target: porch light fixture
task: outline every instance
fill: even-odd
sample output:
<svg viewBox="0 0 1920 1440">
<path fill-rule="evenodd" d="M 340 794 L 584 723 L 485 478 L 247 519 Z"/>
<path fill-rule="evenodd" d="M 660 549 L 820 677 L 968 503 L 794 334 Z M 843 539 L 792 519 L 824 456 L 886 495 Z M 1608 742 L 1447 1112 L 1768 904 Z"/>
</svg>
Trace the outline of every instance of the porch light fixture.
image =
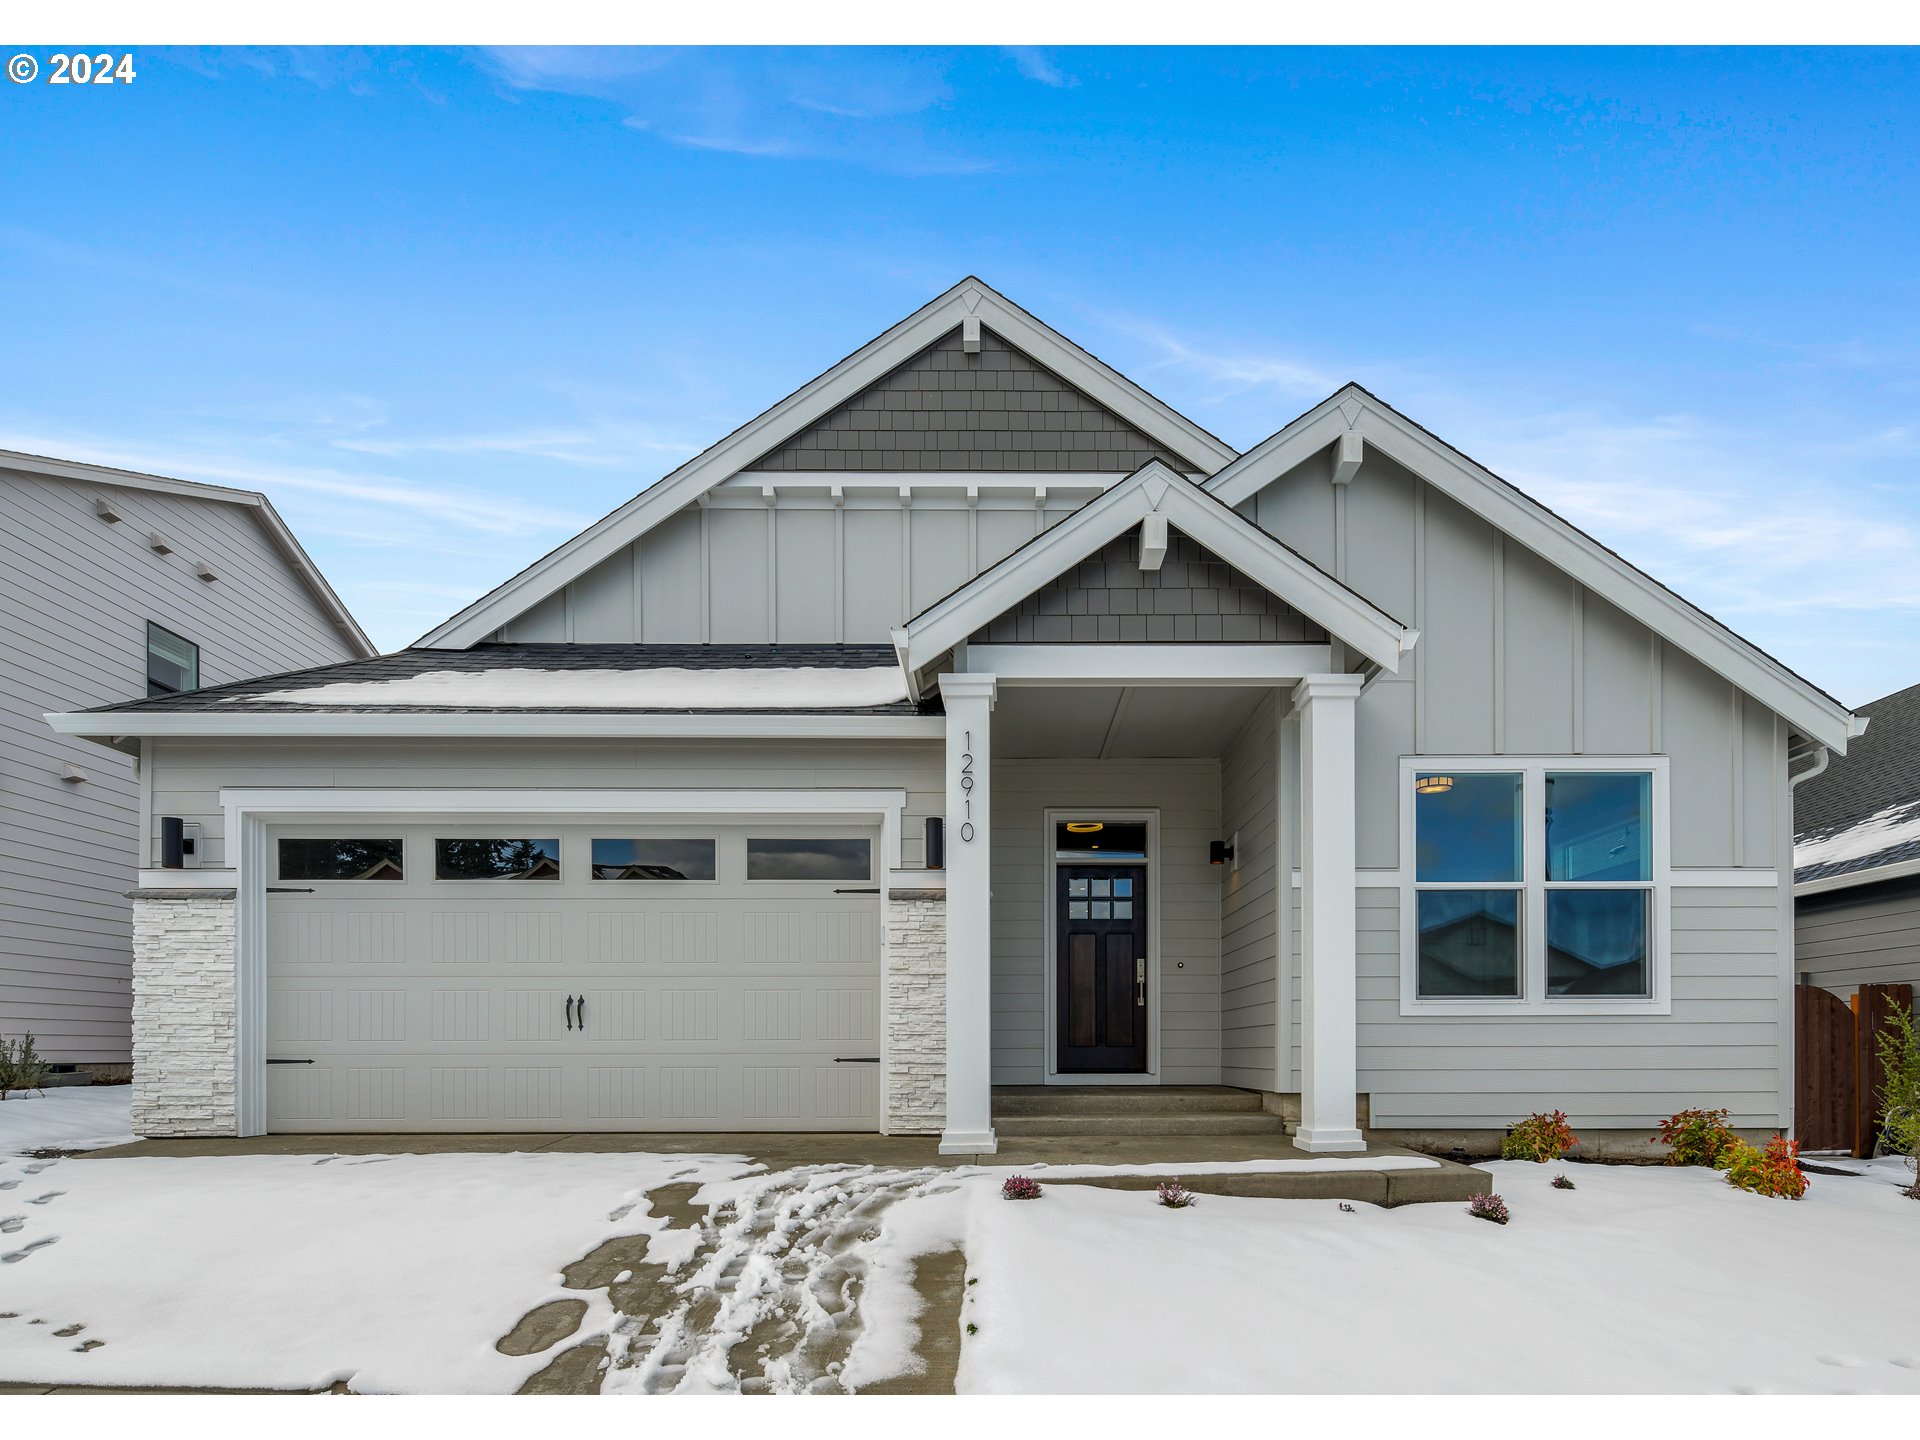
<svg viewBox="0 0 1920 1440">
<path fill-rule="evenodd" d="M 1423 775 L 1416 778 L 1414 788 L 1416 794 L 1425 795 L 1445 794 L 1453 788 L 1454 780 L 1451 776 L 1439 775 Z"/>
<path fill-rule="evenodd" d="M 1070 821 L 1065 823 L 1065 828 L 1069 833 L 1080 834 L 1087 834 L 1098 833 L 1104 829 L 1104 822 L 1080 821 Z"/>
<path fill-rule="evenodd" d="M 1234 845 L 1228 841 L 1220 840 L 1209 841 L 1209 849 L 1208 856 L 1210 865 L 1224 865 L 1231 861 L 1234 855 Z"/>
</svg>

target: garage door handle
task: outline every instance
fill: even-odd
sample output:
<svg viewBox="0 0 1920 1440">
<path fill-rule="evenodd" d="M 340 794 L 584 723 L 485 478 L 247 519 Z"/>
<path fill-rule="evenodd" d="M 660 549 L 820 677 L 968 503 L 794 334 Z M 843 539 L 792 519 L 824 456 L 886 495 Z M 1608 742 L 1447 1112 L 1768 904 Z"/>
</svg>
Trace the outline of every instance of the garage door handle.
<svg viewBox="0 0 1920 1440">
<path fill-rule="evenodd" d="M 571 1032 L 574 1028 L 573 1008 L 574 1004 L 574 998 L 570 993 L 566 999 L 566 1028 Z"/>
<path fill-rule="evenodd" d="M 869 1063 L 876 1064 L 880 1063 L 880 1057 L 834 1057 L 834 1063 Z"/>
<path fill-rule="evenodd" d="M 836 888 L 832 893 L 838 895 L 861 894 L 880 894 L 880 887 L 868 887 L 866 888 Z"/>
<path fill-rule="evenodd" d="M 269 894 L 280 893 L 315 893 L 313 887 L 290 887 L 266 886 L 264 892 Z"/>
<path fill-rule="evenodd" d="M 586 997 L 582 993 L 577 999 L 576 1016 L 579 1030 L 584 1034 L 585 1026 L 585 1007 Z"/>
</svg>

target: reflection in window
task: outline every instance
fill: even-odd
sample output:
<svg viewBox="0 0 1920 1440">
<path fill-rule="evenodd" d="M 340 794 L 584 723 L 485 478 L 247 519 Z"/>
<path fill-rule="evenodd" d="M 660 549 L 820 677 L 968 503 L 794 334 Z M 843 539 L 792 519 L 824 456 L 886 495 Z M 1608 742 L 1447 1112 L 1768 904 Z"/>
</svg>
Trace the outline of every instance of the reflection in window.
<svg viewBox="0 0 1920 1440">
<path fill-rule="evenodd" d="M 1521 892 L 1513 889 L 1482 890 L 1451 889 L 1418 891 L 1418 992 L 1422 998 L 1517 998 L 1521 992 L 1521 952 L 1518 908 Z"/>
<path fill-rule="evenodd" d="M 1062 860 L 1144 860 L 1146 856 L 1147 826 L 1144 822 L 1124 822 L 1079 820 L 1058 822 L 1055 827 L 1056 855 Z"/>
<path fill-rule="evenodd" d="M 561 879 L 559 839 L 489 838 L 440 839 L 435 840 L 436 878 L 442 880 L 469 880 L 488 879 L 542 881 Z"/>
<path fill-rule="evenodd" d="M 199 647 L 192 642 L 152 622 L 147 623 L 147 695 L 152 696 L 187 692 L 199 689 Z"/>
<path fill-rule="evenodd" d="M 1652 867 L 1649 820 L 1651 777 L 1644 773 L 1550 772 L 1546 778 L 1546 878 L 1550 881 L 1651 881 Z"/>
<path fill-rule="evenodd" d="M 595 839 L 591 843 L 592 876 L 598 880 L 710 881 L 716 878 L 716 842 L 711 839 Z"/>
<path fill-rule="evenodd" d="M 324 880 L 400 881 L 404 880 L 402 839 L 324 838 L 283 838 L 278 841 L 279 878 L 283 880 Z"/>
<path fill-rule="evenodd" d="M 1450 776 L 1447 788 L 1421 794 L 1417 786 L 1429 777 L 1416 776 L 1416 878 L 1417 882 L 1494 883 L 1520 882 L 1522 875 L 1522 775 L 1515 773 L 1460 773 Z"/>
<path fill-rule="evenodd" d="M 871 841 L 864 839 L 807 838 L 750 838 L 747 842 L 747 879 L 752 880 L 793 881 L 832 881 L 865 880 L 871 877 Z"/>
<path fill-rule="evenodd" d="M 1635 889 L 1550 890 L 1547 895 L 1547 985 L 1548 995 L 1634 997 L 1649 994 L 1650 973 L 1647 956 L 1649 890 Z"/>
</svg>

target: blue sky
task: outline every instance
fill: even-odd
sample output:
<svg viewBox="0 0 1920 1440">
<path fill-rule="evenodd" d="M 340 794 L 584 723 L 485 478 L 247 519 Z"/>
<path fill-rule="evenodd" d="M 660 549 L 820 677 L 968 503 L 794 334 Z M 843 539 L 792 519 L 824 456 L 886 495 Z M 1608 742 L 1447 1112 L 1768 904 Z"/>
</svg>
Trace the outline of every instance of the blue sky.
<svg viewBox="0 0 1920 1440">
<path fill-rule="evenodd" d="M 132 86 L 0 86 L 0 445 L 266 489 L 379 643 L 401 645 L 972 271 L 1236 445 L 1251 445 L 1349 378 L 1357 379 L 1852 703 L 1920 681 L 1920 57 L 1897 51 L 1056 50 L 1040 51 L 139 51 Z"/>
</svg>

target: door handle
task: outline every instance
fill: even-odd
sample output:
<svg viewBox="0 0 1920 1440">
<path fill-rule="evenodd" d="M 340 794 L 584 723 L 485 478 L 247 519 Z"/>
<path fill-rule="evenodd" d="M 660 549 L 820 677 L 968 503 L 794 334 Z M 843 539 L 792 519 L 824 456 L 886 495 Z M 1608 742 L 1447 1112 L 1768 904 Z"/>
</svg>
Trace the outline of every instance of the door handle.
<svg viewBox="0 0 1920 1440">
<path fill-rule="evenodd" d="M 583 1034 L 585 1029 L 585 1009 L 586 997 L 583 992 L 576 1000 L 576 1016 L 578 1028 Z"/>
<path fill-rule="evenodd" d="M 1136 1005 L 1143 1007 L 1147 1004 L 1146 986 L 1147 982 L 1147 963 L 1145 957 L 1136 957 Z"/>
<path fill-rule="evenodd" d="M 574 1028 L 574 998 L 570 993 L 566 999 L 566 1028 L 571 1032 Z"/>
</svg>

